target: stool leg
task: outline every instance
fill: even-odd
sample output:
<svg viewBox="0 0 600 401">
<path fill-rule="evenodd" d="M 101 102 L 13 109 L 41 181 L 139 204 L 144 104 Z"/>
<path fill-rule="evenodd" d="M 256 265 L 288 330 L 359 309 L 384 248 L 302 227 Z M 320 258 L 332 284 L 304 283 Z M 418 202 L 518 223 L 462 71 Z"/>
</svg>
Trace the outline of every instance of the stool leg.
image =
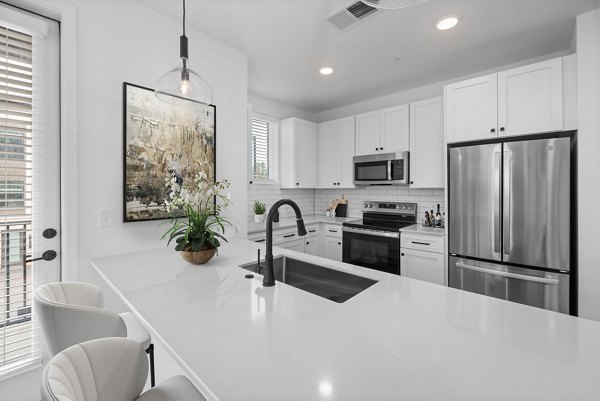
<svg viewBox="0 0 600 401">
<path fill-rule="evenodd" d="M 150 371 L 151 387 L 155 387 L 155 377 L 154 356 L 154 345 L 151 343 L 146 352 L 149 356 L 150 367 Z"/>
</svg>

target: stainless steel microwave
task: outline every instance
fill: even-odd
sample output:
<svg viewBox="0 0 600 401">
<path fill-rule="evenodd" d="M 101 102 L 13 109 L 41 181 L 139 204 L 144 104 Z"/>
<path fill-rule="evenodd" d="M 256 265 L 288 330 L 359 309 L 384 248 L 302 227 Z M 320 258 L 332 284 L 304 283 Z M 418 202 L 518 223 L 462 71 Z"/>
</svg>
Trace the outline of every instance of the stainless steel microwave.
<svg viewBox="0 0 600 401">
<path fill-rule="evenodd" d="M 390 153 L 361 156 L 356 156 L 353 159 L 354 173 L 354 184 L 359 185 L 409 185 L 409 152 L 398 152 L 396 153 Z"/>
</svg>

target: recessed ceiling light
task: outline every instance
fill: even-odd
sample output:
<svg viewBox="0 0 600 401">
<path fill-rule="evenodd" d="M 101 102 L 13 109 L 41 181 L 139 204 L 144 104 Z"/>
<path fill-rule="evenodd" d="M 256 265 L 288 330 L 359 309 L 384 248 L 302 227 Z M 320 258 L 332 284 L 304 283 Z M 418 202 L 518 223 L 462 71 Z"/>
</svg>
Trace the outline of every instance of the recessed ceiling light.
<svg viewBox="0 0 600 401">
<path fill-rule="evenodd" d="M 333 68 L 329 67 L 323 67 L 318 71 L 323 75 L 329 75 L 333 73 L 334 72 Z"/>
<path fill-rule="evenodd" d="M 446 30 L 450 29 L 454 27 L 458 24 L 460 17 L 457 15 L 448 15 L 437 20 L 436 25 L 437 29 L 440 30 Z"/>
</svg>

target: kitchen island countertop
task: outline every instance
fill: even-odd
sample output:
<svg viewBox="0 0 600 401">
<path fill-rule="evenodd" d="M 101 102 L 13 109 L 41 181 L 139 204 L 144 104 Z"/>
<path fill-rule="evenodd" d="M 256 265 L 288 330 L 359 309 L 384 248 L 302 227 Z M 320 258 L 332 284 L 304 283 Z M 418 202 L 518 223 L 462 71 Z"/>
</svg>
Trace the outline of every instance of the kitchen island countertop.
<svg viewBox="0 0 600 401">
<path fill-rule="evenodd" d="M 378 280 L 376 284 L 341 304 L 314 295 L 278 282 L 273 288 L 263 288 L 260 274 L 251 279 L 243 278 L 248 272 L 237 265 L 254 260 L 258 247 L 264 252 L 264 245 L 233 237 L 206 266 L 197 266 L 186 263 L 170 248 L 92 259 L 90 264 L 141 320 L 155 332 L 186 368 L 191 379 L 209 400 L 596 400 L 600 392 L 600 323 L 407 278 L 379 272 L 274 247 L 274 255 L 283 253 L 330 267 Z"/>
</svg>

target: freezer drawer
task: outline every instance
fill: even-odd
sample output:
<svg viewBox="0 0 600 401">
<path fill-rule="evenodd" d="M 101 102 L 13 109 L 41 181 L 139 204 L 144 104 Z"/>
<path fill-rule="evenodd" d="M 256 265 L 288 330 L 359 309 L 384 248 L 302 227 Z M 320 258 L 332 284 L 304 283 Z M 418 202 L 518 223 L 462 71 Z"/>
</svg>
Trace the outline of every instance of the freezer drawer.
<svg viewBox="0 0 600 401">
<path fill-rule="evenodd" d="M 535 270 L 513 267 L 455 257 L 449 257 L 449 286 L 480 294 L 550 310 L 569 314 L 569 274 L 543 272 Z"/>
</svg>

